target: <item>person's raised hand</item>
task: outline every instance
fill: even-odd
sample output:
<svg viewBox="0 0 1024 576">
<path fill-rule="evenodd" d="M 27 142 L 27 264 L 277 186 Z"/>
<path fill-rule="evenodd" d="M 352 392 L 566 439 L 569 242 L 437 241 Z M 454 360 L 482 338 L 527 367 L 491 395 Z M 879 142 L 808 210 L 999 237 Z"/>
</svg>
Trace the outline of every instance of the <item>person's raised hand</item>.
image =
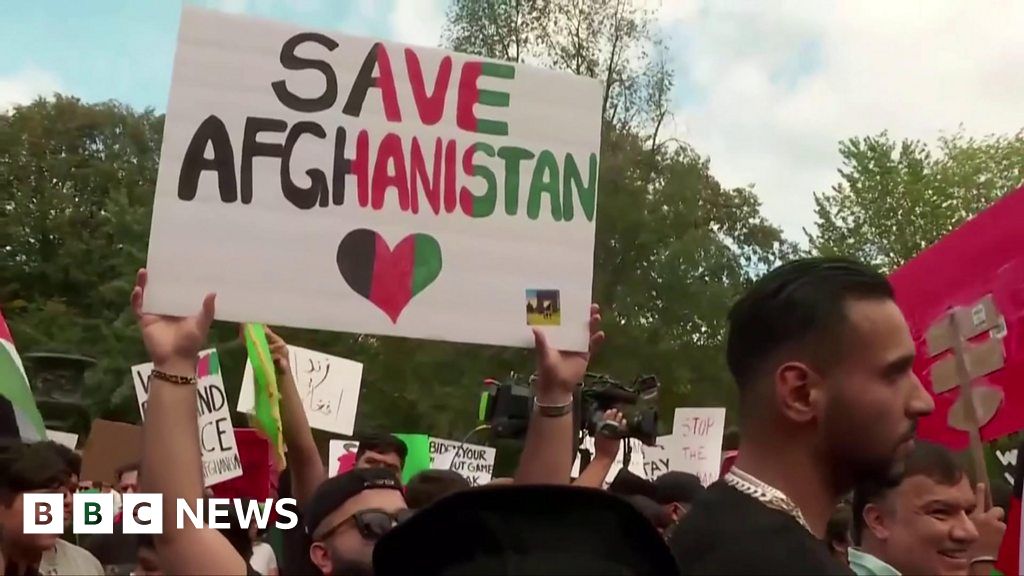
<svg viewBox="0 0 1024 576">
<path fill-rule="evenodd" d="M 595 457 L 599 457 L 614 461 L 618 454 L 621 444 L 621 438 L 617 436 L 610 436 L 599 433 L 594 438 Z M 610 409 L 605 412 L 602 420 L 615 422 L 621 429 L 625 427 L 625 418 L 617 409 Z"/>
<path fill-rule="evenodd" d="M 136 284 L 131 294 L 131 306 L 137 318 L 145 347 L 155 368 L 182 376 L 194 376 L 195 366 L 198 354 L 206 342 L 210 326 L 213 320 L 215 308 L 215 295 L 211 293 L 206 295 L 197 314 L 185 318 L 142 313 L 142 308 L 148 276 L 146 269 L 140 269 L 137 275 Z"/>
<path fill-rule="evenodd" d="M 590 338 L 588 351 L 583 353 L 569 353 L 556 350 L 550 346 L 544 332 L 537 328 L 533 329 L 537 361 L 538 377 L 534 385 L 534 393 L 538 403 L 545 404 L 564 404 L 572 401 L 572 396 L 575 389 L 585 376 L 590 359 L 604 341 L 605 335 L 600 329 L 601 318 L 599 306 L 595 304 L 591 306 L 589 326 L 590 330 Z"/>
<path fill-rule="evenodd" d="M 975 509 L 970 518 L 974 524 L 979 536 L 978 540 L 971 546 L 970 553 L 971 558 L 994 557 L 998 555 L 1001 542 L 1006 531 L 1006 525 L 1003 521 L 1005 511 L 1000 507 L 986 508 L 987 499 L 987 491 L 984 484 L 978 483 L 975 488 Z"/>
<path fill-rule="evenodd" d="M 287 344 L 282 338 L 271 330 L 268 325 L 265 330 L 271 355 L 277 370 L 279 374 L 291 374 L 289 351 Z"/>
</svg>

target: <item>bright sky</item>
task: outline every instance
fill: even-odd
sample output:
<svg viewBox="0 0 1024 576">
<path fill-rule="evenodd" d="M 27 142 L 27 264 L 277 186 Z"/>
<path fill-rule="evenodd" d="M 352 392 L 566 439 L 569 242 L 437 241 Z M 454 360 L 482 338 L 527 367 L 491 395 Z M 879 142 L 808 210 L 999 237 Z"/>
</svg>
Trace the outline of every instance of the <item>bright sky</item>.
<svg viewBox="0 0 1024 576">
<path fill-rule="evenodd" d="M 642 0 L 656 6 L 678 73 L 674 130 L 712 160 L 712 171 L 726 186 L 753 185 L 764 203 L 764 214 L 795 240 L 804 241 L 803 228 L 813 225 L 812 195 L 838 182 L 838 140 L 888 129 L 893 136 L 933 139 L 962 125 L 968 134 L 1013 133 L 1024 127 L 1024 43 L 1021 39 L 1024 3 L 1013 0 L 901 0 L 893 3 L 880 0 Z M 0 109 L 58 89 L 89 101 L 115 99 L 137 106 L 164 110 L 169 87 L 181 0 L 13 0 L 5 3 L 0 27 Z M 447 0 L 185 0 L 193 4 L 363 35 L 373 35 L 414 44 L 437 45 Z"/>
</svg>

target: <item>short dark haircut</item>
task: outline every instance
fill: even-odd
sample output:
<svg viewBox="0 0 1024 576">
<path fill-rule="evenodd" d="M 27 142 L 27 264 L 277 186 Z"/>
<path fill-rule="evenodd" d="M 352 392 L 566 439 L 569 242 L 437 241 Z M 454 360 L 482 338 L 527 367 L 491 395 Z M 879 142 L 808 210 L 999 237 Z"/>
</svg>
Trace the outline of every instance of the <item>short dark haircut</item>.
<svg viewBox="0 0 1024 576">
<path fill-rule="evenodd" d="M 64 485 L 68 476 L 64 463 L 54 450 L 42 443 L 24 444 L 6 444 L 0 451 L 0 502 L 6 507 L 11 506 L 18 495 L 34 490 L 53 489 Z"/>
<path fill-rule="evenodd" d="M 907 459 L 903 470 L 899 477 L 888 482 L 878 481 L 863 482 L 854 489 L 852 512 L 852 537 L 855 545 L 861 545 L 863 532 L 866 528 L 864 512 L 868 504 L 877 503 L 905 480 L 917 476 L 924 476 L 941 485 L 954 486 L 960 483 L 966 476 L 964 468 L 953 453 L 944 447 L 934 444 L 918 441 Z"/>
<path fill-rule="evenodd" d="M 130 462 L 132 463 L 125 464 L 119 467 L 115 471 L 115 476 L 117 481 L 119 482 L 124 474 L 135 471 L 136 472 L 140 471 L 141 465 L 139 462 Z"/>
<path fill-rule="evenodd" d="M 835 543 L 848 543 L 850 539 L 850 532 L 852 517 L 852 512 L 849 506 L 845 504 L 840 504 L 834 511 L 827 524 L 825 542 L 830 546 Z"/>
<path fill-rule="evenodd" d="M 49 441 L 42 443 L 52 450 L 64 463 L 69 475 L 81 476 L 82 460 L 80 455 L 66 446 L 53 441 Z"/>
<path fill-rule="evenodd" d="M 356 460 L 361 459 L 364 454 L 369 451 L 375 452 L 381 454 L 398 454 L 403 467 L 408 453 L 408 449 L 404 441 L 393 435 L 389 434 L 369 434 L 360 438 L 359 445 L 356 454 Z"/>
<path fill-rule="evenodd" d="M 471 486 L 468 480 L 457 472 L 445 469 L 425 470 L 412 477 L 407 484 L 405 497 L 409 508 L 415 510 L 421 509 L 454 492 L 470 488 Z"/>
<path fill-rule="evenodd" d="M 833 346 L 846 323 L 845 304 L 852 299 L 893 299 L 893 290 L 886 277 L 871 268 L 850 259 L 833 257 L 817 257 L 792 261 L 776 268 L 759 279 L 734 305 L 728 314 L 727 363 L 743 398 L 751 383 L 765 367 L 765 363 L 784 347 L 803 342 Z"/>
<path fill-rule="evenodd" d="M 722 451 L 725 452 L 738 450 L 740 443 L 741 436 L 739 428 L 736 426 L 729 426 L 723 434 L 722 447 Z"/>
</svg>

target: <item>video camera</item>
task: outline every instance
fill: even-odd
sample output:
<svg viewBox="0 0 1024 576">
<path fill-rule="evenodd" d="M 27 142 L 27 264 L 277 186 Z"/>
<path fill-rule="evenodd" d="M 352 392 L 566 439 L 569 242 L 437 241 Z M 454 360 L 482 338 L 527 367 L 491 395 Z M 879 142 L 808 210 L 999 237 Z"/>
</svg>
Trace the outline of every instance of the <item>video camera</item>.
<svg viewBox="0 0 1024 576">
<path fill-rule="evenodd" d="M 657 442 L 658 420 L 656 403 L 661 385 L 655 376 L 643 376 L 636 379 L 632 385 L 625 385 L 606 375 L 587 374 L 584 380 L 580 394 L 584 418 L 585 429 L 592 436 L 602 435 L 621 439 L 635 438 L 652 447 Z M 622 427 L 615 421 L 605 419 L 604 412 L 615 408 L 625 416 L 625 423 Z"/>
<path fill-rule="evenodd" d="M 574 395 L 574 421 L 577 431 L 586 430 L 592 437 L 599 434 L 619 438 L 636 438 L 647 445 L 655 445 L 657 437 L 657 412 L 656 401 L 660 388 L 660 383 L 655 376 L 644 376 L 636 379 L 632 385 L 625 385 L 608 376 L 588 373 Z M 485 380 L 486 389 L 481 396 L 478 419 L 489 424 L 494 435 L 499 438 L 522 438 L 526 431 L 532 410 L 533 397 L 530 385 L 537 376 L 526 377 L 513 373 L 503 382 L 493 379 Z M 604 419 L 604 412 L 611 409 L 617 409 L 624 415 L 626 422 L 624 426 Z"/>
</svg>

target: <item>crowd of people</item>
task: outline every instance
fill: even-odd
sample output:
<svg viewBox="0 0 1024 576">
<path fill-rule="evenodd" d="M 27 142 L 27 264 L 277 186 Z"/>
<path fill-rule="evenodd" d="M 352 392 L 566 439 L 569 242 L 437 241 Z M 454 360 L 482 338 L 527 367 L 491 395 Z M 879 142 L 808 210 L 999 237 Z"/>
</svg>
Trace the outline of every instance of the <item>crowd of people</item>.
<svg viewBox="0 0 1024 576">
<path fill-rule="evenodd" d="M 571 410 L 591 357 L 604 341 L 599 307 L 590 309 L 590 353 L 564 353 L 550 347 L 542 329 L 535 330 L 537 376 L 533 381 L 533 410 L 515 475 L 476 488 L 455 471 L 427 470 L 402 483 L 407 447 L 400 439 L 386 434 L 361 439 L 354 469 L 330 478 L 316 446 L 291 375 L 286 343 L 268 328 L 267 335 L 280 383 L 282 426 L 289 459 L 277 491 L 295 498 L 301 511 L 299 527 L 284 532 L 278 558 L 251 526 L 223 530 L 174 525 L 173 515 L 164 515 L 163 533 L 149 537 L 115 533 L 73 543 L 74 537 L 28 534 L 22 529 L 22 496 L 29 492 L 78 492 L 81 461 L 76 453 L 52 443 L 7 442 L 0 450 L 0 520 L 4 574 L 100 574 L 117 564 L 134 574 L 317 574 L 342 576 L 460 574 L 935 574 L 992 574 L 1004 531 L 1003 508 L 992 503 L 989 487 L 975 481 L 957 455 L 942 447 L 915 440 L 916 422 L 934 409 L 933 399 L 914 374 L 915 343 L 886 278 L 866 266 L 842 258 L 812 258 L 784 264 L 760 278 L 730 311 L 725 358 L 739 390 L 740 445 L 718 481 L 705 488 L 694 475 L 671 471 L 652 481 L 621 470 L 607 488 L 604 483 L 620 446 L 618 438 L 597 437 L 594 458 L 576 479 L 571 476 L 578 432 Z M 174 318 L 142 313 L 147 277 L 143 269 L 130 298 L 146 349 L 153 363 L 141 465 L 120 470 L 116 492 L 158 493 L 168 509 L 176 499 L 194 500 L 205 496 L 196 423 L 196 359 L 215 315 L 216 295 L 208 295 L 192 317 Z M 622 422 L 622 415 L 610 410 L 605 419 Z"/>
</svg>

